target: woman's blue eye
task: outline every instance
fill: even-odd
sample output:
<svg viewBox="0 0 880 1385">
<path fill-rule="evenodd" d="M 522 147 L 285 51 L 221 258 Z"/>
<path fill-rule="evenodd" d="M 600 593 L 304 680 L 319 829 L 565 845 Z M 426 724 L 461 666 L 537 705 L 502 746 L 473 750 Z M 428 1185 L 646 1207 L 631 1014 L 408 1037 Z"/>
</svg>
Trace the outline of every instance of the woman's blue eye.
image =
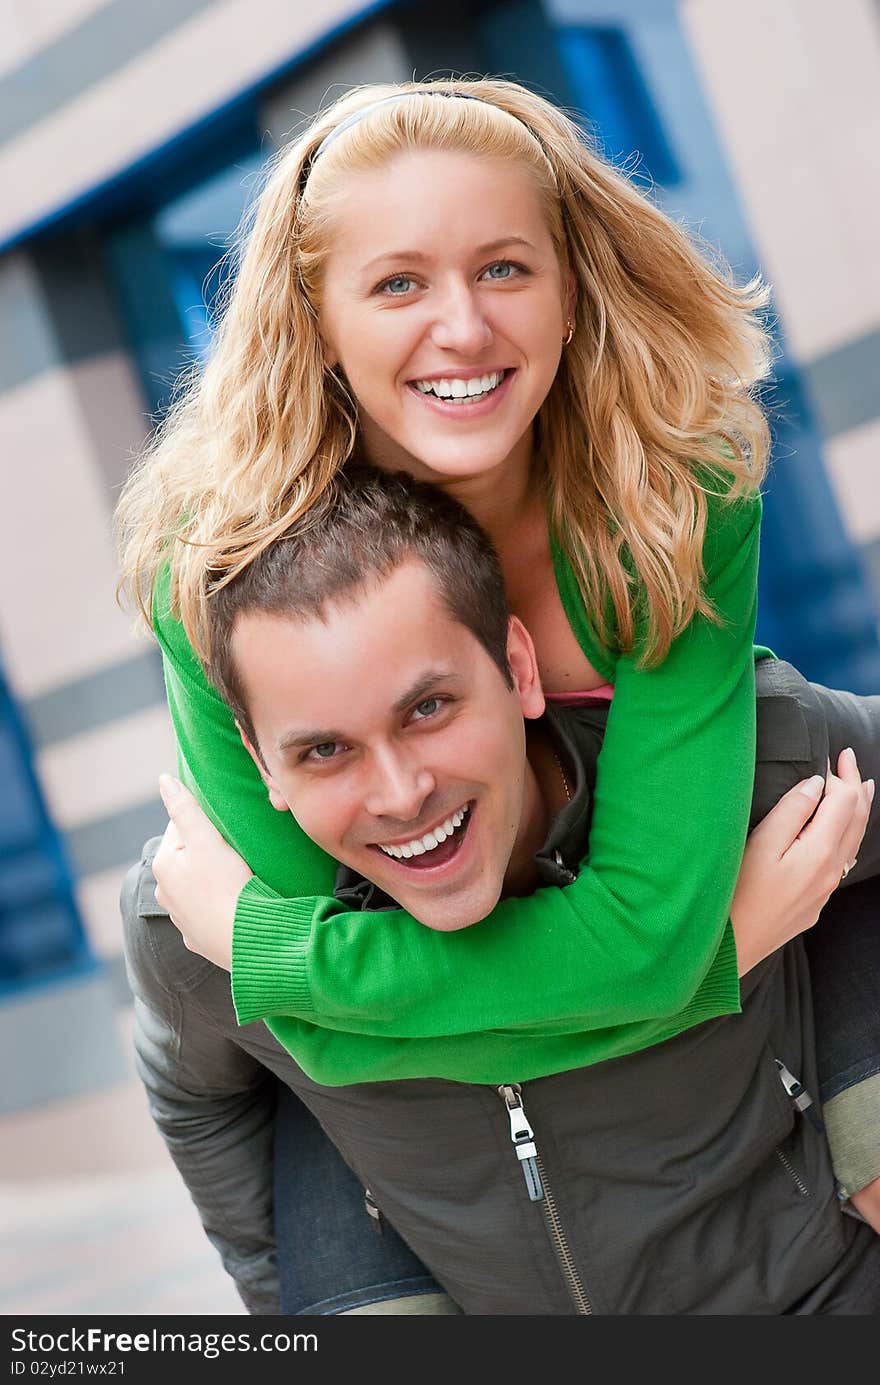
<svg viewBox="0 0 880 1385">
<path fill-rule="evenodd" d="M 415 711 L 419 720 L 434 715 L 441 705 L 440 698 L 433 697 L 425 700 L 416 706 Z"/>
<path fill-rule="evenodd" d="M 486 273 L 489 277 L 497 279 L 506 279 L 512 277 L 515 268 L 511 262 L 504 261 L 502 262 L 497 262 L 487 268 Z M 503 271 L 498 273 L 495 271 Z"/>
<path fill-rule="evenodd" d="M 383 282 L 382 289 L 387 292 L 392 296 L 401 296 L 407 292 L 414 281 L 409 276 L 403 275 L 397 275 Z"/>
</svg>

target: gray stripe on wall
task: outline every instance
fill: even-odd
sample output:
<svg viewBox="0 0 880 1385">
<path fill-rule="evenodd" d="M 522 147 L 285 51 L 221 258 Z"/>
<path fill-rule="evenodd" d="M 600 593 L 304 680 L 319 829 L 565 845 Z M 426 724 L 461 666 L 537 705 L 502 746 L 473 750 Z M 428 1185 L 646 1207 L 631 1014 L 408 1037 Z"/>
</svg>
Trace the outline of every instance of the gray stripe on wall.
<svg viewBox="0 0 880 1385">
<path fill-rule="evenodd" d="M 0 1049 L 7 1057 L 0 1092 L 0 1116 L 118 1083 L 129 1077 L 116 1026 L 117 982 L 99 969 L 88 976 L 3 1000 L 0 1004 Z"/>
<path fill-rule="evenodd" d="M 75 877 L 84 878 L 97 873 L 130 864 L 139 858 L 145 841 L 164 832 L 169 820 L 161 800 L 157 797 L 101 818 L 91 820 L 65 833 L 64 842 Z M 124 774 L 124 765 L 119 771 Z"/>
<path fill-rule="evenodd" d="M 60 364 L 60 356 L 48 307 L 40 292 L 40 285 L 32 261 L 26 252 L 17 252 L 0 259 L 0 321 L 5 325 L 0 334 L 0 394 L 16 387 Z"/>
<path fill-rule="evenodd" d="M 141 0 L 111 0 L 93 14 L 30 57 L 0 80 L 0 143 L 8 141 L 68 103 L 84 90 L 106 78 L 171 32 L 183 26 L 186 20 L 212 4 L 215 0 L 151 0 L 147 5 Z"/>
<path fill-rule="evenodd" d="M 100 239 L 90 230 L 35 245 L 31 252 L 33 269 L 40 286 L 54 329 L 57 355 L 68 363 L 125 350 L 127 340 L 107 278 Z"/>
<path fill-rule="evenodd" d="M 41 748 L 95 729 L 108 723 L 164 703 L 165 695 L 160 654 L 152 647 L 127 660 L 65 684 L 24 703 L 22 707 L 33 744 Z"/>
<path fill-rule="evenodd" d="M 880 329 L 852 341 L 802 366 L 825 436 L 832 437 L 880 417 Z"/>
</svg>

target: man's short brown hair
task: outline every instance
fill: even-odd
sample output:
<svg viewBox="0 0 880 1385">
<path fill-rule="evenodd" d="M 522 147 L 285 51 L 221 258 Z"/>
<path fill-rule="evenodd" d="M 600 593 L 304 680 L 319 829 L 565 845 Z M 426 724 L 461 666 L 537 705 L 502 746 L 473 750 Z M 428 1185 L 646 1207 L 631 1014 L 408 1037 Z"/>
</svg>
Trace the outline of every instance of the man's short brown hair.
<svg viewBox="0 0 880 1385">
<path fill-rule="evenodd" d="M 242 613 L 257 612 L 303 619 L 323 618 L 329 604 L 358 595 L 370 582 L 386 577 L 410 558 L 422 562 L 436 581 L 438 593 L 452 618 L 469 629 L 497 665 L 509 688 L 513 685 L 507 656 L 508 608 L 500 563 L 489 539 L 467 510 L 444 492 L 405 473 L 388 473 L 369 466 L 352 466 L 343 471 L 312 510 L 255 557 L 237 576 L 211 593 L 209 604 L 212 654 L 205 670 L 255 748 L 259 749 L 231 646 L 236 620 Z"/>
</svg>

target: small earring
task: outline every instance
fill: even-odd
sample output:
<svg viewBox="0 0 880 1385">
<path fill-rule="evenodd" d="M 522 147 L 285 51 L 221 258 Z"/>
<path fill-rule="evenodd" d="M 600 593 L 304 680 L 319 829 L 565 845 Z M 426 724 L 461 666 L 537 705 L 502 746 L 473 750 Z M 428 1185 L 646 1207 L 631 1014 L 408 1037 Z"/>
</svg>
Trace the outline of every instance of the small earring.
<svg viewBox="0 0 880 1385">
<path fill-rule="evenodd" d="M 575 325 L 572 320 L 568 320 L 566 323 L 567 334 L 562 341 L 563 346 L 568 346 L 572 340 L 574 335 Z"/>
</svg>

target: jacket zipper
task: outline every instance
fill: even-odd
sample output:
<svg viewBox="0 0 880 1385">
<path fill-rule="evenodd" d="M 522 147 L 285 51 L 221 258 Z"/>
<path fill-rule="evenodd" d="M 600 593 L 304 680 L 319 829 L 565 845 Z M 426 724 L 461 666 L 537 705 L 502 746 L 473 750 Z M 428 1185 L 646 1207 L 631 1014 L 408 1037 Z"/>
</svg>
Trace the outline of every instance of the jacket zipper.
<svg viewBox="0 0 880 1385">
<path fill-rule="evenodd" d="M 529 1200 L 541 1203 L 545 1226 L 565 1284 L 578 1315 L 591 1315 L 593 1310 L 564 1231 L 555 1198 L 547 1179 L 546 1171 L 534 1140 L 534 1133 L 528 1121 L 522 1101 L 520 1084 L 504 1084 L 497 1088 L 508 1112 L 511 1139 L 522 1168 Z"/>
<path fill-rule="evenodd" d="M 798 1079 L 792 1074 L 781 1060 L 774 1058 L 775 1062 L 782 1085 L 797 1110 L 806 1117 L 818 1132 L 824 1132 L 824 1125 L 814 1105 L 811 1095 Z"/>
<path fill-rule="evenodd" d="M 383 1230 L 382 1219 L 382 1214 L 369 1188 L 364 1188 L 364 1204 L 366 1213 L 371 1220 L 371 1227 L 378 1234 L 382 1234 Z"/>
<path fill-rule="evenodd" d="M 809 1197 L 809 1190 L 801 1177 L 797 1172 L 787 1157 L 778 1146 L 775 1151 L 777 1156 L 800 1194 L 805 1197 Z"/>
<path fill-rule="evenodd" d="M 824 1131 L 824 1125 L 814 1105 L 811 1095 L 799 1080 L 790 1071 L 779 1058 L 774 1059 L 780 1080 L 788 1096 L 797 1111 L 801 1113 L 813 1126 L 820 1133 Z M 784 1152 L 778 1146 L 775 1151 L 780 1161 L 800 1194 L 805 1197 L 810 1197 L 809 1189 Z"/>
</svg>

